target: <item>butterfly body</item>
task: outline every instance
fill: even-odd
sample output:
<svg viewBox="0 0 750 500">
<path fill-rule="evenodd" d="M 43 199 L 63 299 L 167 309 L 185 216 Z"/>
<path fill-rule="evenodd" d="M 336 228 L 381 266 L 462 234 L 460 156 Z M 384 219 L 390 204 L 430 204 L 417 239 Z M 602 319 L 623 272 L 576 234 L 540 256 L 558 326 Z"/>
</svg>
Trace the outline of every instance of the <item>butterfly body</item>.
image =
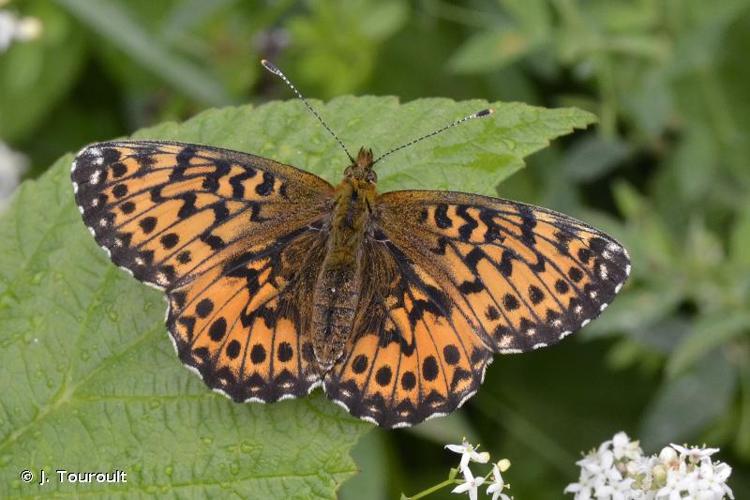
<svg viewBox="0 0 750 500">
<path fill-rule="evenodd" d="M 626 250 L 611 237 L 566 215 L 520 203 L 464 193 L 440 191 L 399 191 L 377 194 L 371 151 L 362 149 L 337 187 L 310 173 L 265 158 L 209 146 L 158 141 L 113 141 L 84 147 L 73 162 L 71 175 L 77 202 L 85 224 L 113 261 L 140 280 L 165 291 L 169 304 L 166 325 L 182 363 L 198 373 L 207 385 L 239 402 L 270 402 L 301 396 L 322 385 L 327 395 L 354 415 L 386 427 L 402 427 L 453 411 L 476 392 L 495 353 L 525 352 L 558 342 L 596 317 L 618 293 L 631 269 Z"/>
<path fill-rule="evenodd" d="M 362 254 L 365 239 L 372 230 L 372 214 L 376 199 L 375 176 L 371 174 L 372 152 L 363 148 L 354 163 L 347 168 L 344 178 L 336 189 L 331 218 L 328 223 L 327 252 L 317 280 L 313 297 L 313 316 L 310 335 L 313 339 L 313 349 L 321 373 L 327 372 L 340 357 L 354 327 L 355 314 L 359 301 L 362 284 Z"/>
</svg>

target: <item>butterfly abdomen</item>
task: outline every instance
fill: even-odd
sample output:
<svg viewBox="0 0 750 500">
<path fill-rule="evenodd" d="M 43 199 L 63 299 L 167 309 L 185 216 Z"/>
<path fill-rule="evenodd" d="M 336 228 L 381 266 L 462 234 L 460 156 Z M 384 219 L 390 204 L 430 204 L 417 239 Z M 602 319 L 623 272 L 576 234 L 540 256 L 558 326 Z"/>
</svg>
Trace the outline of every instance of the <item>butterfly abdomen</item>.
<svg viewBox="0 0 750 500">
<path fill-rule="evenodd" d="M 326 372 L 340 356 L 351 331 L 359 298 L 360 271 L 356 265 L 335 266 L 329 265 L 324 267 L 318 277 L 314 293 L 313 314 L 311 325 L 313 330 L 313 350 L 317 362 L 321 371 Z"/>
<path fill-rule="evenodd" d="M 322 371 L 327 371 L 340 356 L 352 330 L 361 288 L 361 253 L 372 202 L 375 197 L 374 185 L 347 178 L 338 187 L 335 198 L 335 206 L 332 216 L 326 256 L 317 280 L 313 297 L 313 314 L 312 321 L 314 354 Z"/>
</svg>

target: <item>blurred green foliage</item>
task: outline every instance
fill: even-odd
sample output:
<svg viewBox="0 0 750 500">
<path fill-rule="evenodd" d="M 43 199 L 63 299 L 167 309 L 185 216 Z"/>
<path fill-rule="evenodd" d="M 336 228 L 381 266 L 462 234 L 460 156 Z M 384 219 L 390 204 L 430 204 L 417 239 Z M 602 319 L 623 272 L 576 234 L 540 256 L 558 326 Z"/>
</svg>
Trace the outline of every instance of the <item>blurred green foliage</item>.
<svg viewBox="0 0 750 500">
<path fill-rule="evenodd" d="M 574 105 L 599 115 L 598 127 L 556 143 L 530 159 L 530 167 L 498 186 L 501 196 L 533 202 L 583 218 L 620 238 L 633 256 L 633 277 L 621 295 L 599 320 L 559 347 L 516 357 L 503 357 L 490 369 L 483 389 L 459 414 L 406 431 L 373 431 L 355 451 L 364 473 L 342 488 L 343 498 L 380 498 L 418 490 L 443 478 L 454 461 L 439 446 L 466 434 L 514 464 L 507 474 L 517 498 L 559 498 L 565 484 L 575 479 L 577 454 L 622 429 L 641 439 L 649 452 L 670 441 L 706 442 L 722 448 L 723 459 L 735 467 L 731 483 L 739 499 L 750 490 L 750 90 L 750 0 L 624 0 L 603 2 L 594 0 L 432 0 L 274 1 L 24 0 L 5 6 L 42 19 L 45 34 L 36 42 L 18 43 L 0 56 L 0 138 L 31 157 L 35 177 L 63 153 L 164 120 L 183 119 L 206 107 L 290 97 L 289 92 L 256 63 L 261 56 L 275 60 L 308 95 L 324 99 L 347 93 L 397 95 L 403 100 L 434 96 L 513 100 L 548 106 Z M 403 140 L 395 123 L 393 143 Z M 425 132 L 443 123 L 424 123 Z"/>
</svg>

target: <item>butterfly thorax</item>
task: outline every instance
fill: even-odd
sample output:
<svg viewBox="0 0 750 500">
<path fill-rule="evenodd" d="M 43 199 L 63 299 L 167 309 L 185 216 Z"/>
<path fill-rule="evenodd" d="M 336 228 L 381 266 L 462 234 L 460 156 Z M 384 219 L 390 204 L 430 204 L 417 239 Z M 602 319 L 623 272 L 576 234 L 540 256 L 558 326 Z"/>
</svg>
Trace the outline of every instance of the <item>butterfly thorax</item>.
<svg viewBox="0 0 750 500">
<path fill-rule="evenodd" d="M 333 212 L 331 218 L 326 256 L 317 280 L 313 300 L 314 305 L 312 322 L 314 354 L 321 370 L 326 372 L 341 355 L 352 330 L 361 287 L 361 254 L 376 196 L 375 182 L 376 178 L 372 168 L 372 154 L 370 150 L 361 149 L 356 161 L 346 169 L 344 178 L 336 189 Z"/>
</svg>

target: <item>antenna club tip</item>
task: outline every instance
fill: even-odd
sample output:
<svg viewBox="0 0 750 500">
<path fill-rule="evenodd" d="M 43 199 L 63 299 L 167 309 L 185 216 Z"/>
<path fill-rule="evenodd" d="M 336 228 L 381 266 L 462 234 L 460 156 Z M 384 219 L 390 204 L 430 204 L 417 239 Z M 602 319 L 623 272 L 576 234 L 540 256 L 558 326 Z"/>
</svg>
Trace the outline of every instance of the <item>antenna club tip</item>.
<svg viewBox="0 0 750 500">
<path fill-rule="evenodd" d="M 281 73 L 279 69 L 272 63 L 266 59 L 261 59 L 261 63 L 264 68 L 270 72 L 276 75 L 280 75 Z"/>
<path fill-rule="evenodd" d="M 477 118 L 478 117 L 482 117 L 487 116 L 494 114 L 495 110 L 492 108 L 486 108 L 488 109 L 484 109 L 476 113 Z"/>
</svg>

